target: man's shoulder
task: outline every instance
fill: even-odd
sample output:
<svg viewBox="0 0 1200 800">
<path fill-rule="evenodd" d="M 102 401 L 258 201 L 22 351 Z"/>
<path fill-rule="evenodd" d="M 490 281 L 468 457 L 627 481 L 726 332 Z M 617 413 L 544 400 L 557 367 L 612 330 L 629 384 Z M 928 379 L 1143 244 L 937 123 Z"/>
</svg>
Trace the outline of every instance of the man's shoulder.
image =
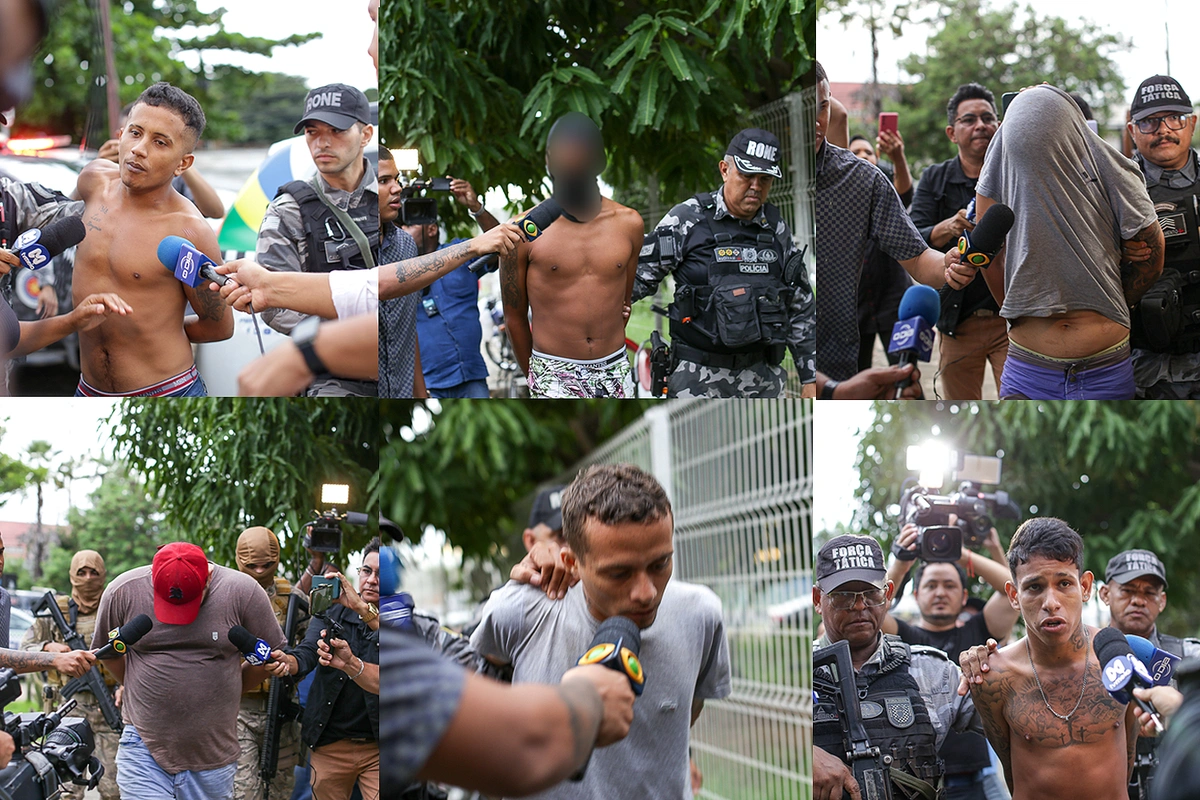
<svg viewBox="0 0 1200 800">
<path fill-rule="evenodd" d="M 707 586 L 688 582 L 673 578 L 667 585 L 664 595 L 664 601 L 671 600 L 673 613 L 697 620 L 720 620 L 722 616 L 722 602 L 716 593 Z"/>
<path fill-rule="evenodd" d="M 149 580 L 151 576 L 151 566 L 147 565 L 128 570 L 119 575 L 110 582 L 104 591 L 108 593 L 114 592 L 121 589 L 131 583 L 141 580 Z"/>
</svg>

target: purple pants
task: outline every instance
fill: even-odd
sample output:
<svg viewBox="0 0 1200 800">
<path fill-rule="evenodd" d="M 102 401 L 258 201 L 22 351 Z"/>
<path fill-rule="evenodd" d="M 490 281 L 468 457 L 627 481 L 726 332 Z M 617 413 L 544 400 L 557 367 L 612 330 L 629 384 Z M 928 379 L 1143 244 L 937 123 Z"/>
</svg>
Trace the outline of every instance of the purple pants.
<svg viewBox="0 0 1200 800">
<path fill-rule="evenodd" d="M 1127 340 L 1120 346 L 1070 363 L 1046 358 L 1010 341 L 1007 358 L 1003 369 L 999 394 L 1002 399 L 1069 400 L 1132 400 L 1136 396 L 1130 347 Z"/>
</svg>

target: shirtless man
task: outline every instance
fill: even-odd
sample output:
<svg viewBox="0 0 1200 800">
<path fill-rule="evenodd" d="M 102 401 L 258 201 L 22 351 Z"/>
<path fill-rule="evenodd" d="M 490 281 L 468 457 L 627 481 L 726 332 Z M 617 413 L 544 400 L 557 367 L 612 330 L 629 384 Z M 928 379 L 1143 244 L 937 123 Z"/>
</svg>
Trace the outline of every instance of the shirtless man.
<svg viewBox="0 0 1200 800">
<path fill-rule="evenodd" d="M 1089 800 L 1124 800 L 1134 761 L 1138 728 L 1133 703 L 1126 707 L 1109 696 L 1101 681 L 1101 667 L 1091 644 L 1098 629 L 1082 623 L 1082 607 L 1092 592 L 1094 574 L 1083 570 L 1083 542 L 1065 522 L 1052 518 L 1033 518 L 1022 524 L 1011 541 L 1007 559 L 1014 578 L 1005 587 L 1010 604 L 1024 615 L 1028 635 L 995 652 L 988 660 L 987 672 L 966 670 L 978 676 L 969 686 L 988 739 L 1000 758 L 1013 799 L 1085 797 Z M 969 651 L 963 653 L 964 665 L 969 659 Z"/>
<path fill-rule="evenodd" d="M 1017 219 L 1007 238 L 1007 246 L 983 275 L 1010 326 L 1010 345 L 1002 376 L 1001 399 L 1133 399 L 1135 391 L 1129 341 L 1130 306 L 1135 305 L 1163 271 L 1164 238 L 1138 167 L 1092 133 L 1075 101 L 1056 87 L 1041 85 L 1022 92 L 1014 101 L 990 145 L 977 186 L 976 215 L 980 220 L 994 203 L 1004 203 L 1014 210 Z M 1147 260 L 1135 262 L 1123 248 L 1124 241 L 1149 252 Z"/>
<path fill-rule="evenodd" d="M 129 315 L 111 317 L 107 324 L 80 333 L 82 376 L 75 396 L 205 396 L 207 392 L 194 364 L 191 344 L 229 339 L 233 331 L 233 314 L 206 282 L 194 289 L 183 284 L 157 260 L 157 246 L 167 235 L 183 236 L 217 264 L 222 263 L 215 235 L 196 207 L 173 188 L 171 182 L 193 164 L 192 151 L 206 124 L 203 112 L 195 98 L 166 83 L 157 83 L 143 92 L 131 110 L 127 124 L 119 132 L 119 163 L 98 159 L 87 166 L 79 177 L 78 190 L 86 205 L 83 216 L 88 232 L 77 251 L 73 292 L 77 303 L 92 293 L 117 292 L 131 307 Z M 183 315 L 189 302 L 197 315 Z"/>
<path fill-rule="evenodd" d="M 645 226 L 637 212 L 600 195 L 597 179 L 605 163 L 601 132 L 587 116 L 572 111 L 556 120 L 547 138 L 546 161 L 554 186 L 554 196 L 565 212 L 533 242 L 520 242 L 513 254 L 501 258 L 501 285 L 507 326 L 518 362 L 528 378 L 531 396 L 566 398 L 603 397 L 630 397 L 633 393 L 631 371 L 625 351 L 623 307 L 629 304 Z M 533 314 L 532 333 L 528 315 L 530 308 Z"/>
</svg>

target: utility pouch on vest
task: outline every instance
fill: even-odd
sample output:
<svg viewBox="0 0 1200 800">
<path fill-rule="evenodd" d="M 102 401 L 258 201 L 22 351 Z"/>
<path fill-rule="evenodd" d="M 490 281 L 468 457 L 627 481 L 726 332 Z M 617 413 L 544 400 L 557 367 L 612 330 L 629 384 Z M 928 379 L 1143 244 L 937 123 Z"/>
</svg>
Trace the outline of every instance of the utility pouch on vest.
<svg viewBox="0 0 1200 800">
<path fill-rule="evenodd" d="M 1183 327 L 1182 291 L 1187 282 L 1177 270 L 1168 268 L 1140 300 L 1138 306 L 1141 337 L 1135 332 L 1133 345 L 1159 352 L 1169 352 L 1172 343 Z"/>
<path fill-rule="evenodd" d="M 750 283 L 727 283 L 713 287 L 710 303 L 711 310 L 716 319 L 718 336 L 720 343 L 731 348 L 743 347 L 759 343 L 763 338 L 759 317 L 759 299 Z"/>
<path fill-rule="evenodd" d="M 767 345 L 779 345 L 786 344 L 789 330 L 789 308 L 792 296 L 792 291 L 787 289 L 779 291 L 766 290 L 758 299 L 758 315 L 762 342 Z"/>
<path fill-rule="evenodd" d="M 348 265 L 348 260 L 355 255 L 361 254 L 368 268 L 372 268 L 376 266 L 367 237 L 346 211 L 342 210 L 329 200 L 322 188 L 319 178 L 315 176 L 310 182 L 322 204 L 326 206 L 352 238 L 359 251 L 351 254 L 348 248 L 342 253 L 343 242 L 326 243 L 326 256 L 330 263 L 342 262 Z M 330 244 L 335 245 L 336 260 L 330 257 Z"/>
</svg>

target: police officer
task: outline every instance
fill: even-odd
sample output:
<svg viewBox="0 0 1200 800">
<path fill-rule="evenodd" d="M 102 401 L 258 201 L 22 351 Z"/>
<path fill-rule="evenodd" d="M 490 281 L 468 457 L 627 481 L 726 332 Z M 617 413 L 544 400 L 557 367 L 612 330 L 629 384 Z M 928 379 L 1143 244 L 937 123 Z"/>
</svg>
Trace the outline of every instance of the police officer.
<svg viewBox="0 0 1200 800">
<path fill-rule="evenodd" d="M 880 631 L 895 585 L 887 579 L 881 547 L 872 537 L 845 535 L 832 538 L 818 552 L 813 601 L 821 613 L 826 632 L 813 646 L 818 649 L 845 639 L 849 644 L 864 726 L 871 744 L 889 757 L 890 773 L 897 796 L 935 798 L 944 770 L 938 752 L 949 730 L 983 732 L 971 698 L 956 694 L 960 671 L 944 652 L 928 646 L 906 644 L 897 637 Z M 820 697 L 813 707 L 814 797 L 839 800 L 855 783 L 848 766 L 837 762 L 844 757 L 842 727 L 832 698 Z"/>
<path fill-rule="evenodd" d="M 1200 233 L 1196 227 L 1200 217 L 1200 160 L 1191 143 L 1197 122 L 1189 96 L 1174 78 L 1158 74 L 1143 81 L 1134 95 L 1128 128 L 1136 148 L 1134 159 L 1143 171 L 1149 195 L 1153 201 L 1165 239 L 1164 269 L 1160 278 L 1134 309 L 1131 337 L 1135 381 L 1139 397 L 1155 399 L 1187 399 L 1200 397 L 1200 321 L 1188 318 L 1200 303 Z"/>
<path fill-rule="evenodd" d="M 268 528 L 259 526 L 246 529 L 238 538 L 235 554 L 238 569 L 254 578 L 267 593 L 281 628 L 285 628 L 285 634 L 292 634 L 292 641 L 299 641 L 307 627 L 307 618 L 301 619 L 297 612 L 297 632 L 286 631 L 287 608 L 293 588 L 286 579 L 278 575 L 280 548 L 276 535 Z M 259 773 L 259 756 L 264 740 L 267 717 L 267 704 L 270 685 L 269 680 L 243 695 L 237 721 L 240 752 L 234 784 L 235 796 L 241 798 L 258 798 L 262 796 L 263 783 Z M 287 798 L 291 796 L 294 784 L 294 768 L 300 764 L 301 748 L 298 717 L 294 717 L 281 725 L 277 771 L 270 785 L 270 797 Z M 286 704 L 295 706 L 295 693 L 290 680 L 275 678 L 287 681 Z"/>
<path fill-rule="evenodd" d="M 672 208 L 647 238 L 640 254 L 632 300 L 652 296 L 667 273 L 675 274 L 675 297 L 668 309 L 673 367 L 668 380 L 669 397 L 781 397 L 785 389 L 787 372 L 780 366 L 787 348 L 791 351 L 807 397 L 815 396 L 815 313 L 803 257 L 777 207 L 766 202 L 774 179 L 782 177 L 779 140 L 768 131 L 752 128 L 735 134 L 719 167 L 724 184 L 714 191 L 701 193 Z"/>
<path fill-rule="evenodd" d="M 95 628 L 96 614 L 106 581 L 106 570 L 103 558 L 95 550 L 82 550 L 73 555 L 70 566 L 71 592 L 69 596 L 56 596 L 56 602 L 66 621 L 86 642 L 91 642 Z M 71 695 L 78 703 L 71 715 L 86 717 L 96 741 L 94 754 L 101 762 L 105 770 L 97 788 L 103 800 L 117 800 L 119 796 L 115 759 L 120 736 L 106 721 L 94 695 L 90 691 L 82 690 Z M 21 641 L 21 650 L 51 652 L 69 652 L 70 648 L 54 620 L 48 616 L 37 616 Z M 63 702 L 60 692 L 70 678 L 54 670 L 48 670 L 46 679 L 53 692 L 46 700 L 46 711 L 57 709 Z M 96 665 L 110 692 L 116 694 L 117 680 L 105 667 L 103 661 L 97 661 Z M 63 785 L 63 798 L 84 798 L 85 787 L 69 783 Z"/>
<path fill-rule="evenodd" d="M 1165 608 L 1167 584 L 1164 565 L 1154 552 L 1135 549 L 1118 553 L 1108 562 L 1105 573 L 1105 584 L 1099 588 L 1099 597 L 1111 610 L 1110 626 L 1126 634 L 1136 635 L 1150 640 L 1156 647 L 1184 658 L 1200 656 L 1200 639 L 1182 639 L 1157 631 L 1156 619 Z M 1130 800 L 1146 800 L 1152 778 L 1151 772 L 1157 764 L 1158 738 L 1138 737 L 1135 771 L 1129 787 Z"/>
<path fill-rule="evenodd" d="M 310 180 L 286 183 L 269 206 L 259 229 L 256 260 L 268 269 L 326 273 L 334 271 L 375 267 L 380 243 L 377 175 L 363 153 L 373 134 L 370 105 L 361 90 L 344 84 L 329 84 L 308 92 L 304 115 L 294 129 L 303 134 L 319 173 Z M 311 342 L 320 319 L 284 309 L 264 309 L 261 316 L 270 326 L 299 342 Z M 310 396 L 377 396 L 376 382 L 339 379 L 326 373 L 316 376 L 308 392 Z"/>
</svg>

